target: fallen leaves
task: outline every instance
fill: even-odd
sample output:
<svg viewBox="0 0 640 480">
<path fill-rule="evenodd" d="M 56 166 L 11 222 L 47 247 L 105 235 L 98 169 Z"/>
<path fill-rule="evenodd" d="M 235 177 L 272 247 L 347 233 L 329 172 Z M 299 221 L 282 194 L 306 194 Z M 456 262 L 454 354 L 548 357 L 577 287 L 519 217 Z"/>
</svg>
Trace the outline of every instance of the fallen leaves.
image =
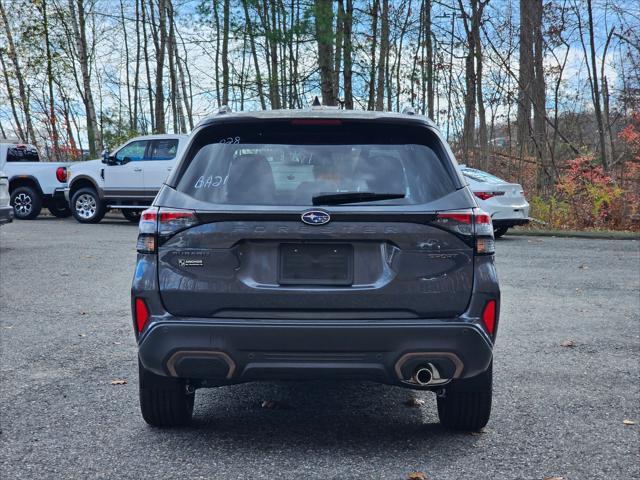
<svg viewBox="0 0 640 480">
<path fill-rule="evenodd" d="M 112 386 L 113 385 L 123 385 L 127 384 L 127 381 L 123 379 L 115 379 L 110 382 Z"/>
<path fill-rule="evenodd" d="M 261 408 L 269 409 L 273 409 L 277 407 L 277 402 L 276 402 L 272 400 L 263 400 L 262 405 L 261 403 Z"/>
<path fill-rule="evenodd" d="M 410 472 L 407 477 L 407 480 L 428 480 L 428 478 L 425 473 L 418 471 L 414 471 L 416 472 Z"/>
<path fill-rule="evenodd" d="M 635 421 L 627 419 L 624 419 L 623 422 L 624 425 L 635 425 L 636 423 Z"/>
<path fill-rule="evenodd" d="M 413 397 L 410 397 L 404 402 L 405 406 L 412 408 L 419 408 L 425 404 L 424 400 Z"/>
<path fill-rule="evenodd" d="M 577 268 L 584 270 L 590 269 L 589 268 L 588 266 L 583 264 L 584 265 L 581 265 Z"/>
<path fill-rule="evenodd" d="M 576 344 L 573 340 L 567 339 L 568 340 L 564 340 L 560 345 L 563 347 L 565 347 L 572 348 L 576 346 Z"/>
<path fill-rule="evenodd" d="M 549 477 L 544 477 L 544 479 L 542 480 L 564 480 L 565 477 L 561 476 L 551 476 Z"/>
</svg>

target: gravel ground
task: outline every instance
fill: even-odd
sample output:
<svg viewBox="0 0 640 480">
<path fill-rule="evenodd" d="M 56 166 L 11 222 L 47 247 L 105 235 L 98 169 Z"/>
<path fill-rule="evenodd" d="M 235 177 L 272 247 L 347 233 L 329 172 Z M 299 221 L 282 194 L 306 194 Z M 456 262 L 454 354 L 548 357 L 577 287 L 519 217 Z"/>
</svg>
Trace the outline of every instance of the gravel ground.
<svg viewBox="0 0 640 480">
<path fill-rule="evenodd" d="M 42 217 L 35 221 L 18 221 L 0 228 L 0 303 L 1 389 L 0 475 L 3 479 L 70 478 L 231 478 L 406 479 L 410 472 L 422 471 L 431 479 L 540 479 L 557 476 L 566 479 L 640 479 L 640 261 L 638 241 L 510 237 L 498 242 L 497 261 L 503 293 L 502 316 L 494 367 L 495 389 L 492 419 L 483 434 L 455 434 L 438 426 L 434 395 L 367 383 L 280 383 L 250 384 L 197 392 L 194 422 L 190 428 L 163 431 L 150 428 L 143 421 L 138 410 L 136 356 L 129 309 L 129 289 L 135 258 L 136 228 L 114 215 L 97 225 L 80 225 L 73 221 Z M 277 409 L 261 408 L 263 400 L 275 401 Z M 575 347 L 561 347 L 564 340 L 573 340 Z M 418 400 L 412 408 L 405 404 L 410 397 Z M 111 385 L 112 380 L 127 380 L 125 385 Z M 624 419 L 635 421 L 637 425 L 624 425 Z"/>
</svg>

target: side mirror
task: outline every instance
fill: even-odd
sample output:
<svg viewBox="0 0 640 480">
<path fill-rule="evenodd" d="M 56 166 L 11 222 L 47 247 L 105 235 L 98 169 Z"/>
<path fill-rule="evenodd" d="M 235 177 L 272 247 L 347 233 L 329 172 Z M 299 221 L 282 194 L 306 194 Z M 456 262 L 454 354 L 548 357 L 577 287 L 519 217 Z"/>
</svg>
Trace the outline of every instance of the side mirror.
<svg viewBox="0 0 640 480">
<path fill-rule="evenodd" d="M 132 161 L 131 157 L 129 157 L 125 156 L 119 163 L 122 165 L 124 165 Z M 118 163 L 117 160 L 116 163 Z"/>
<path fill-rule="evenodd" d="M 109 163 L 110 153 L 108 149 L 104 149 L 101 154 L 102 159 L 102 163 L 108 164 Z"/>
</svg>

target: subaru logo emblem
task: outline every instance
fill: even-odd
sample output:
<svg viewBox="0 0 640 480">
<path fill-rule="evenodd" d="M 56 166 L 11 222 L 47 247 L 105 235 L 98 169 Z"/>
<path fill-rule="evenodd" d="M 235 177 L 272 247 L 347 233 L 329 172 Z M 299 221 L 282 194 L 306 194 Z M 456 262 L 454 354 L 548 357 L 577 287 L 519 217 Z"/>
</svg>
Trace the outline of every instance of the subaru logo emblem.
<svg viewBox="0 0 640 480">
<path fill-rule="evenodd" d="M 330 221 L 330 215 L 326 212 L 318 210 L 311 210 L 313 211 L 308 211 L 302 214 L 301 219 L 304 223 L 311 225 L 324 225 Z"/>
</svg>

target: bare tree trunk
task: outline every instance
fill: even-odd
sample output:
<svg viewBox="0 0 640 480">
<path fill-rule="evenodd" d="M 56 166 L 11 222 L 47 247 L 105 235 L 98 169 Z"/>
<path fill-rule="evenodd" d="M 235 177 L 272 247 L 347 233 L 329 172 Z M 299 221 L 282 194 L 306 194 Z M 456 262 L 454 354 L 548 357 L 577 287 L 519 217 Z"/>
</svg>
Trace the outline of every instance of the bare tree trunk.
<svg viewBox="0 0 640 480">
<path fill-rule="evenodd" d="M 371 14 L 372 18 L 371 37 L 370 62 L 370 71 L 368 87 L 369 92 L 368 101 L 368 110 L 374 110 L 376 98 L 375 90 L 376 82 L 376 47 L 377 45 L 378 21 L 379 4 L 380 0 L 372 0 Z"/>
<path fill-rule="evenodd" d="M 141 20 L 143 32 L 143 50 L 144 54 L 147 85 L 147 93 L 149 105 L 150 120 L 151 126 L 151 131 L 155 131 L 155 117 L 153 95 L 150 68 L 148 46 L 148 39 L 146 26 L 147 22 L 146 15 L 146 10 L 144 0 L 140 0 L 141 10 Z M 150 5 L 149 8 L 152 9 L 154 5 Z"/>
<path fill-rule="evenodd" d="M 389 0 L 382 0 L 381 29 L 380 50 L 378 62 L 378 73 L 376 95 L 375 110 L 382 111 L 384 107 L 384 91 L 389 53 Z"/>
<path fill-rule="evenodd" d="M 127 106 L 129 121 L 129 129 L 133 130 L 133 113 L 131 91 L 129 68 L 130 63 L 129 52 L 128 37 L 125 19 L 123 0 L 120 0 L 121 26 L 122 26 L 124 46 L 125 58 L 125 78 L 127 97 Z"/>
<path fill-rule="evenodd" d="M 483 13 L 486 3 L 482 1 L 478 3 L 472 1 L 473 12 L 472 15 L 472 23 L 473 35 L 475 42 L 476 68 L 476 88 L 477 104 L 479 121 L 478 138 L 480 150 L 480 165 L 483 170 L 486 170 L 488 166 L 488 142 L 485 105 L 483 93 L 483 55 L 480 34 L 480 27 L 482 20 Z"/>
<path fill-rule="evenodd" d="M 429 118 L 434 119 L 434 67 L 432 35 L 431 18 L 431 8 L 432 0 L 424 0 L 424 7 L 423 21 L 424 25 L 424 39 L 426 47 L 426 81 L 427 103 L 427 114 Z"/>
<path fill-rule="evenodd" d="M 266 110 L 266 103 L 262 83 L 262 79 L 258 60 L 253 27 L 248 9 L 248 0 L 242 0 L 243 7 L 245 15 L 246 28 L 249 36 L 250 44 L 256 75 L 256 82 L 258 94 L 262 110 Z"/>
<path fill-rule="evenodd" d="M 174 133 L 186 133 L 186 124 L 183 109 L 183 102 L 180 88 L 178 84 L 178 79 L 177 64 L 178 60 L 177 56 L 174 11 L 172 0 L 167 0 L 167 21 L 169 28 L 169 32 L 167 49 L 168 53 L 170 79 L 171 101 L 172 106 Z"/>
<path fill-rule="evenodd" d="M 51 139 L 53 154 L 53 158 L 58 161 L 60 160 L 60 154 L 59 135 L 57 125 L 57 121 L 55 109 L 55 100 L 53 86 L 53 73 L 51 47 L 49 35 L 49 24 L 46 0 L 42 0 L 41 5 L 41 9 L 43 20 L 43 29 L 45 45 L 47 72 L 47 79 L 49 98 L 49 114 L 51 129 Z"/>
<path fill-rule="evenodd" d="M 467 39 L 467 53 L 465 59 L 465 87 L 464 104 L 465 108 L 462 141 L 463 161 L 467 162 L 474 157 L 473 153 L 475 146 L 475 123 L 476 99 L 475 49 L 476 49 L 475 31 L 472 24 L 470 25 L 469 18 L 462 4 L 462 0 L 458 0 L 460 10 Z M 471 0 L 472 6 L 472 11 L 476 12 L 478 0 Z"/>
<path fill-rule="evenodd" d="M 166 0 L 158 0 L 158 41 L 156 51 L 156 66 L 155 89 L 155 133 L 166 133 L 166 128 L 164 110 L 164 96 L 163 83 L 164 61 L 167 39 L 166 16 L 167 13 Z"/>
<path fill-rule="evenodd" d="M 533 60 L 534 74 L 532 87 L 533 113 L 534 119 L 533 138 L 540 162 L 540 168 L 538 172 L 538 178 L 537 182 L 538 190 L 542 192 L 548 192 L 554 182 L 554 174 L 553 167 L 549 161 L 547 136 L 546 129 L 546 89 L 543 64 L 544 59 L 542 21 L 543 21 L 543 0 L 531 0 L 532 10 L 532 15 L 531 20 L 533 39 Z"/>
<path fill-rule="evenodd" d="M 88 47 L 87 46 L 86 25 L 85 0 L 75 0 L 76 4 L 74 6 L 74 0 L 69 0 L 69 6 L 71 14 L 71 19 L 75 38 L 77 57 L 80 66 L 82 81 L 82 91 L 80 92 L 84 103 L 87 121 L 87 136 L 90 155 L 93 157 L 97 156 L 102 146 L 102 141 L 98 124 L 92 89 Z"/>
<path fill-rule="evenodd" d="M 339 102 L 340 83 L 342 64 L 342 59 L 344 48 L 345 11 L 344 6 L 344 0 L 338 0 L 338 5 L 336 21 L 335 40 L 335 60 L 333 72 L 334 76 L 332 81 L 333 85 L 333 96 L 336 102 Z"/>
<path fill-rule="evenodd" d="M 600 95 L 601 95 L 599 87 L 597 70 L 593 15 L 592 0 L 587 0 L 587 7 L 589 30 L 589 37 L 591 61 L 592 79 L 592 96 L 594 105 L 599 141 L 601 161 L 605 171 L 609 171 L 610 162 L 607 156 L 607 151 Z"/>
<path fill-rule="evenodd" d="M 9 79 L 7 66 L 4 60 L 3 49 L 0 48 L 0 67 L 2 67 L 3 76 L 4 78 L 10 105 L 15 124 L 15 128 L 21 141 L 27 142 L 30 140 L 25 135 L 22 127 L 21 120 L 17 111 L 14 98 L 13 90 Z M 3 137 L 5 136 L 3 132 Z"/>
<path fill-rule="evenodd" d="M 135 0 L 135 21 L 136 43 L 136 58 L 133 91 L 133 108 L 131 129 L 136 132 L 138 131 L 138 105 L 139 87 L 140 65 L 141 44 L 140 39 L 140 15 L 139 0 Z"/>
<path fill-rule="evenodd" d="M 331 2 L 324 0 L 315 0 L 314 8 L 315 10 L 315 20 L 316 38 L 318 45 L 318 62 L 320 73 L 320 83 L 323 105 L 335 105 L 334 88 L 333 82 L 334 78 L 333 66 L 334 62 L 333 55 L 333 11 Z"/>
<path fill-rule="evenodd" d="M 405 20 L 401 28 L 396 56 L 395 70 L 396 82 L 396 107 L 399 112 L 401 108 L 400 104 L 402 91 L 401 78 L 402 55 L 404 39 L 406 34 L 411 14 L 412 14 L 412 6 L 413 0 L 409 0 L 408 2 Z"/>
<path fill-rule="evenodd" d="M 530 125 L 532 106 L 532 83 L 534 76 L 533 55 L 532 18 L 532 11 L 533 3 L 529 0 L 520 0 L 520 32 L 519 55 L 519 65 L 518 82 L 519 88 L 516 132 L 520 155 L 526 154 L 529 150 Z"/>
<path fill-rule="evenodd" d="M 228 56 L 229 50 L 229 34 L 230 12 L 230 4 L 229 0 L 224 0 L 223 7 L 223 29 L 222 52 L 221 56 L 222 64 L 222 105 L 228 105 L 229 101 L 229 60 Z"/>
<path fill-rule="evenodd" d="M 344 39 L 343 43 L 344 69 L 343 75 L 344 93 L 344 105 L 346 109 L 354 109 L 352 80 L 353 54 L 352 40 L 353 18 L 353 0 L 346 0 L 346 8 L 344 16 Z"/>
<path fill-rule="evenodd" d="M 271 16 L 269 29 L 271 36 L 270 49 L 271 71 L 270 83 L 272 86 L 272 96 L 271 101 L 273 109 L 280 109 L 281 107 L 280 82 L 278 72 L 278 44 L 279 36 L 277 31 L 276 12 L 275 4 L 270 9 Z M 265 1 L 265 14 L 268 24 L 269 22 L 267 2 Z"/>
<path fill-rule="evenodd" d="M 189 76 L 188 65 L 188 58 L 186 48 L 184 48 L 184 40 L 180 34 L 174 20 L 174 28 L 176 32 L 179 35 L 182 42 L 184 53 L 184 58 L 180 58 L 179 52 L 177 46 L 177 41 L 175 45 L 175 56 L 179 75 L 181 91 L 182 91 L 182 97 L 187 115 L 187 119 L 189 123 L 189 128 L 193 129 L 194 125 L 192 107 L 193 102 L 192 95 L 190 95 L 190 91 L 187 87 L 187 76 Z M 185 69 L 187 73 L 185 77 Z M 186 132 L 186 125 L 185 130 Z"/>
<path fill-rule="evenodd" d="M 6 13 L 2 0 L 0 0 L 0 13 L 5 27 L 5 31 L 7 38 L 8 49 L 7 53 L 13 65 L 14 71 L 18 85 L 18 91 L 25 120 L 26 126 L 26 137 L 24 140 L 33 144 L 37 147 L 38 144 L 33 126 L 32 117 L 30 110 L 29 100 L 16 50 L 11 30 Z"/>
</svg>

